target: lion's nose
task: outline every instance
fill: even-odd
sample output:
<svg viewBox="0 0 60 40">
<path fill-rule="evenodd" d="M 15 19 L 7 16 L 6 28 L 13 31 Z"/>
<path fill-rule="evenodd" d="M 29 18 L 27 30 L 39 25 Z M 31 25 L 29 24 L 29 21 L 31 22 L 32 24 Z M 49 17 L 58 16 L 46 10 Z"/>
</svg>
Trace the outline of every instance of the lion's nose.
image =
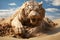
<svg viewBox="0 0 60 40">
<path fill-rule="evenodd" d="M 38 14 L 36 13 L 31 14 L 34 16 L 35 16 Z"/>
<path fill-rule="evenodd" d="M 39 13 L 35 11 L 31 11 L 30 14 L 30 16 L 38 16 L 39 14 Z"/>
</svg>

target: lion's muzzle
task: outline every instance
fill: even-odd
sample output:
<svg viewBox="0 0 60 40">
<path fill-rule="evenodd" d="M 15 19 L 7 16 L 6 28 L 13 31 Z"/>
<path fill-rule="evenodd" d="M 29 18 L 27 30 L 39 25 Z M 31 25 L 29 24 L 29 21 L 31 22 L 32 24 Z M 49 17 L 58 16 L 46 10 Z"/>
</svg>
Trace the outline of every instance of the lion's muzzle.
<svg viewBox="0 0 60 40">
<path fill-rule="evenodd" d="M 40 14 L 39 13 L 35 11 L 31 11 L 28 16 L 29 20 L 30 18 L 30 23 L 34 25 L 36 25 L 40 20 L 41 22 L 40 18 Z"/>
</svg>

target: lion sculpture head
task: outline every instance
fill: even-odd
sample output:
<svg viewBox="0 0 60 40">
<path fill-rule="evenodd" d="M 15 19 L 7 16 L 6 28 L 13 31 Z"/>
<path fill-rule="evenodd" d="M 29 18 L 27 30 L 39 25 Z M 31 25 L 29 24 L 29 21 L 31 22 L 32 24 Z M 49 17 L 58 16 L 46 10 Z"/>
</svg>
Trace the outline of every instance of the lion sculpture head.
<svg viewBox="0 0 60 40">
<path fill-rule="evenodd" d="M 45 10 L 42 6 L 42 5 L 41 1 L 40 3 L 33 1 L 35 2 L 32 2 L 28 1 L 24 3 L 21 8 L 23 11 L 22 12 L 24 21 L 26 18 L 29 19 L 31 24 L 35 25 L 40 22 L 42 21 L 45 16 Z"/>
</svg>

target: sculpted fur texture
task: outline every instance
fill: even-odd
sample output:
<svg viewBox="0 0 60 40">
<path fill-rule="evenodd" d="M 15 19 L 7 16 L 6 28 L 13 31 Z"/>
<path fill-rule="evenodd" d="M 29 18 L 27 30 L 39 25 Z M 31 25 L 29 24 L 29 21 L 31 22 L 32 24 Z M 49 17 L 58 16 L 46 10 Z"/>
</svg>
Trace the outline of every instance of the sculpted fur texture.
<svg viewBox="0 0 60 40">
<path fill-rule="evenodd" d="M 55 26 L 55 23 L 51 21 L 47 20 L 47 18 L 45 18 L 45 10 L 42 6 L 42 3 L 34 2 L 35 3 L 28 1 L 24 3 L 20 8 L 16 10 L 15 14 L 6 19 L 4 19 L 1 23 L 1 25 L 4 24 L 10 25 L 14 33 L 12 34 L 17 35 L 19 34 L 21 36 L 30 37 L 31 35 L 36 36 L 36 34 L 39 34 L 37 33 L 41 31 L 39 30 L 48 30 L 54 27 L 52 26 Z M 45 27 L 48 25 L 50 27 Z"/>
</svg>

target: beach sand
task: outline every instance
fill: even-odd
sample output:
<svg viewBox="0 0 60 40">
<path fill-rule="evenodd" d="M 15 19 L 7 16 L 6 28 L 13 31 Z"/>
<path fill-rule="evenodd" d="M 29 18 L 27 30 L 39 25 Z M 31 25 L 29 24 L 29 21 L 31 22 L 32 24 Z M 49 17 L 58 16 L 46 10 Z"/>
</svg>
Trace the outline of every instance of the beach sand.
<svg viewBox="0 0 60 40">
<path fill-rule="evenodd" d="M 20 39 L 11 37 L 10 36 L 0 37 L 0 40 L 60 40 L 60 19 L 57 19 L 53 20 L 53 21 L 58 24 L 53 31 L 49 32 L 44 34 L 43 32 L 40 36 L 27 39 L 18 38 Z"/>
</svg>

